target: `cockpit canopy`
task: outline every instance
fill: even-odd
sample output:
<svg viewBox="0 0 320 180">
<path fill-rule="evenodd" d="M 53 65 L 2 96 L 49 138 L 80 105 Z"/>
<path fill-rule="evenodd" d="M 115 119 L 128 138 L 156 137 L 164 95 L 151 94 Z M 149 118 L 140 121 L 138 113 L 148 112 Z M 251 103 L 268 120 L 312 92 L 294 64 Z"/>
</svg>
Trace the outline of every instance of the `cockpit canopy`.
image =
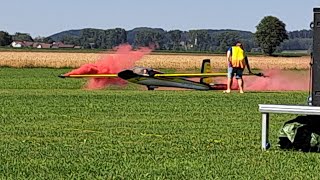
<svg viewBox="0 0 320 180">
<path fill-rule="evenodd" d="M 150 74 L 148 73 L 153 71 L 153 69 L 152 68 L 138 67 L 134 67 L 133 69 L 132 67 L 132 71 L 136 74 L 143 75 Z"/>
<path fill-rule="evenodd" d="M 140 75 L 147 76 L 154 76 L 156 74 L 163 74 L 163 72 L 158 71 L 151 68 L 141 67 L 137 66 L 131 69 L 133 73 Z"/>
</svg>

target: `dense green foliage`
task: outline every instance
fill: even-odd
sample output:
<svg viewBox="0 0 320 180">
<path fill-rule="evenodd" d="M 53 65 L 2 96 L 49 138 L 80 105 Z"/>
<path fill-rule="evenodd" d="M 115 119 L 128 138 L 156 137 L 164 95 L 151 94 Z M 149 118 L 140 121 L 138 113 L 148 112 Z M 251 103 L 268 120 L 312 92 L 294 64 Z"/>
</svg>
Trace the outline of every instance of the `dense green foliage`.
<svg viewBox="0 0 320 180">
<path fill-rule="evenodd" d="M 89 48 L 93 49 L 97 48 L 104 49 L 111 49 L 114 47 L 127 42 L 127 37 L 126 32 L 124 29 L 118 28 L 105 30 L 97 29 L 85 28 L 87 29 L 82 29 L 79 34 L 79 36 L 75 35 L 78 33 L 74 33 L 71 35 L 65 35 L 61 37 L 62 38 L 57 41 L 61 41 L 67 44 L 72 44 L 81 46 L 87 49 Z M 54 37 L 50 37 L 51 39 L 56 40 L 56 38 Z"/>
<path fill-rule="evenodd" d="M 15 41 L 25 41 L 32 42 L 34 41 L 30 34 L 26 33 L 22 33 L 18 32 L 16 33 L 12 36 L 12 40 Z"/>
<path fill-rule="evenodd" d="M 63 41 L 68 44 L 74 44 L 83 46 L 87 48 L 107 48 L 100 43 L 102 39 L 106 37 L 103 33 L 100 32 L 111 31 L 118 35 L 116 37 L 123 37 L 120 41 L 129 43 L 135 47 L 148 46 L 153 46 L 157 50 L 189 51 L 208 51 L 213 52 L 224 51 L 237 40 L 243 40 L 246 44 L 246 50 L 250 51 L 254 46 L 252 33 L 247 31 L 225 30 L 196 30 L 184 31 L 176 30 L 166 31 L 160 28 L 136 28 L 132 30 L 126 31 L 126 39 L 124 36 L 124 31 L 116 31 L 113 29 L 106 30 L 96 29 L 82 29 L 77 31 L 75 30 L 63 32 L 50 36 L 54 40 L 59 41 Z M 111 43 L 110 46 L 120 45 L 118 43 Z M 112 42 L 113 39 L 109 39 L 103 42 Z M 110 35 L 106 38 L 110 38 Z"/>
<path fill-rule="evenodd" d="M 61 73 L 68 72 L 70 69 L 20 69 L 0 68 L 0 127 L 0 173 L 0 179 L 161 179 L 300 179 L 304 178 L 313 179 L 318 177 L 320 159 L 319 161 L 318 154 L 280 151 L 276 146 L 278 131 L 284 122 L 294 117 L 293 115 L 271 115 L 270 134 L 272 148 L 266 152 L 261 151 L 260 146 L 261 115 L 258 111 L 258 103 L 293 104 L 305 104 L 307 92 L 260 92 L 224 94 L 220 92 L 206 91 L 137 91 L 135 86 L 130 86 L 125 89 L 90 91 L 80 89 L 85 81 L 81 79 L 60 79 L 55 76 Z"/>
<path fill-rule="evenodd" d="M 265 16 L 260 22 L 257 26 L 257 30 L 255 34 L 255 39 L 256 37 L 257 42 L 262 49 L 265 54 L 271 55 L 276 49 L 284 40 L 288 39 L 288 35 L 286 30 L 285 28 L 285 24 L 276 17 L 272 16 Z"/>
<path fill-rule="evenodd" d="M 308 50 L 310 53 L 312 49 L 312 46 L 313 42 L 311 38 L 295 38 L 293 39 L 289 39 L 284 41 L 279 48 L 279 51 L 288 50 Z"/>
<path fill-rule="evenodd" d="M 261 50 L 253 37 L 253 33 L 247 31 L 229 30 L 192 30 L 188 31 L 174 30 L 166 31 L 160 28 L 135 28 L 135 29 L 127 31 L 127 42 L 135 47 L 153 45 L 157 50 L 176 51 L 198 51 L 203 52 L 207 51 L 214 52 L 225 52 L 228 46 L 232 45 L 235 41 L 240 40 L 245 44 L 246 51 L 251 52 L 261 52 Z M 277 52 L 281 52 L 283 50 L 307 50 L 311 49 L 312 39 L 312 30 L 300 30 L 296 31 L 288 32 L 289 39 L 284 41 L 281 45 L 276 48 Z M 81 34 L 84 29 L 82 30 L 74 30 L 66 31 L 50 36 L 53 39 L 57 41 L 66 40 L 67 43 L 74 43 L 78 45 L 85 45 L 74 39 L 81 38 Z M 96 31 L 101 31 L 103 30 L 98 30 L 90 29 Z M 93 47 L 100 48 L 99 45 Z"/>
<path fill-rule="evenodd" d="M 259 48 L 258 44 L 253 37 L 253 33 L 247 31 L 231 30 L 213 30 L 209 29 L 201 30 L 191 30 L 187 31 L 175 30 L 166 31 L 160 28 L 136 28 L 132 30 L 126 31 L 120 28 L 110 29 L 99 29 L 85 28 L 87 29 L 65 31 L 46 37 L 36 37 L 33 39 L 29 34 L 23 33 L 16 33 L 14 36 L 4 32 L 0 33 L 0 46 L 8 46 L 13 40 L 20 41 L 31 41 L 43 43 L 52 43 L 55 41 L 60 41 L 66 44 L 72 44 L 83 47 L 87 49 L 110 49 L 123 43 L 128 43 L 136 47 L 147 46 L 151 46 L 155 47 L 155 50 L 177 52 L 199 52 L 224 53 L 229 46 L 233 45 L 235 41 L 242 41 L 247 52 L 261 52 L 261 48 Z M 285 41 L 276 47 L 276 51 L 280 52 L 284 50 L 311 50 L 312 44 L 312 34 L 311 30 L 292 31 L 288 33 L 289 39 Z"/>
<path fill-rule="evenodd" d="M 54 42 L 52 38 L 48 37 L 43 37 L 39 36 L 34 38 L 34 42 L 45 43 L 53 44 L 52 43 Z"/>
<path fill-rule="evenodd" d="M 0 46 L 5 46 L 9 45 L 12 41 L 12 37 L 8 32 L 0 31 Z"/>
<path fill-rule="evenodd" d="M 301 30 L 297 31 L 293 31 L 288 33 L 288 37 L 289 39 L 284 41 L 280 46 L 277 50 L 279 51 L 288 50 L 308 50 L 310 53 L 312 50 L 313 36 L 313 32 L 310 30 Z"/>
</svg>

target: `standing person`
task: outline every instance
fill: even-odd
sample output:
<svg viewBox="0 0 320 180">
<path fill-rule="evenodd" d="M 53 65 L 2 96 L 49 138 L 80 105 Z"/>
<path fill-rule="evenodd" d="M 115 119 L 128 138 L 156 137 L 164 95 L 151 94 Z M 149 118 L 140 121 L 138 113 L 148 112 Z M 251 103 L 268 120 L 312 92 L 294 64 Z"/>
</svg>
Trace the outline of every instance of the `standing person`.
<svg viewBox="0 0 320 180">
<path fill-rule="evenodd" d="M 232 92 L 231 91 L 232 84 L 234 75 L 235 74 L 238 82 L 239 88 L 240 93 L 244 93 L 243 86 L 244 88 L 244 84 L 242 76 L 242 75 L 245 68 L 246 66 L 250 74 L 252 73 L 249 64 L 248 59 L 245 53 L 243 46 L 241 42 L 237 42 L 235 46 L 230 47 L 227 52 L 228 73 L 228 75 L 227 90 L 223 92 L 228 93 Z"/>
</svg>

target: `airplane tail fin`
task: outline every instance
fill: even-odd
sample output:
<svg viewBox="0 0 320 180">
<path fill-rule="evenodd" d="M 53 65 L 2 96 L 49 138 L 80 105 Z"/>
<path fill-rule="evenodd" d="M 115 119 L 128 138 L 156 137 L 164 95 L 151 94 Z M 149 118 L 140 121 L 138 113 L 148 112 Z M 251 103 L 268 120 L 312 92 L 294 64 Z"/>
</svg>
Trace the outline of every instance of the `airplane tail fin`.
<svg viewBox="0 0 320 180">
<path fill-rule="evenodd" d="M 210 73 L 212 72 L 210 59 L 205 59 L 202 61 L 201 72 L 202 73 Z M 213 78 L 208 77 L 206 78 L 202 78 L 200 79 L 200 83 L 207 84 L 213 83 Z"/>
</svg>

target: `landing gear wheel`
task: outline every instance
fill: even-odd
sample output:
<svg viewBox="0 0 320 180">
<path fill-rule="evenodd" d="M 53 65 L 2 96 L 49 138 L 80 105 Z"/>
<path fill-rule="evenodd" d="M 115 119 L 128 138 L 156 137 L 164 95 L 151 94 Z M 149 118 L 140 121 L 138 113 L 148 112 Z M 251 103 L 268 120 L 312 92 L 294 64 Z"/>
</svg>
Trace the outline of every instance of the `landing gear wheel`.
<svg viewBox="0 0 320 180">
<path fill-rule="evenodd" d="M 154 90 L 155 88 L 148 86 L 147 85 L 148 90 Z"/>
</svg>

